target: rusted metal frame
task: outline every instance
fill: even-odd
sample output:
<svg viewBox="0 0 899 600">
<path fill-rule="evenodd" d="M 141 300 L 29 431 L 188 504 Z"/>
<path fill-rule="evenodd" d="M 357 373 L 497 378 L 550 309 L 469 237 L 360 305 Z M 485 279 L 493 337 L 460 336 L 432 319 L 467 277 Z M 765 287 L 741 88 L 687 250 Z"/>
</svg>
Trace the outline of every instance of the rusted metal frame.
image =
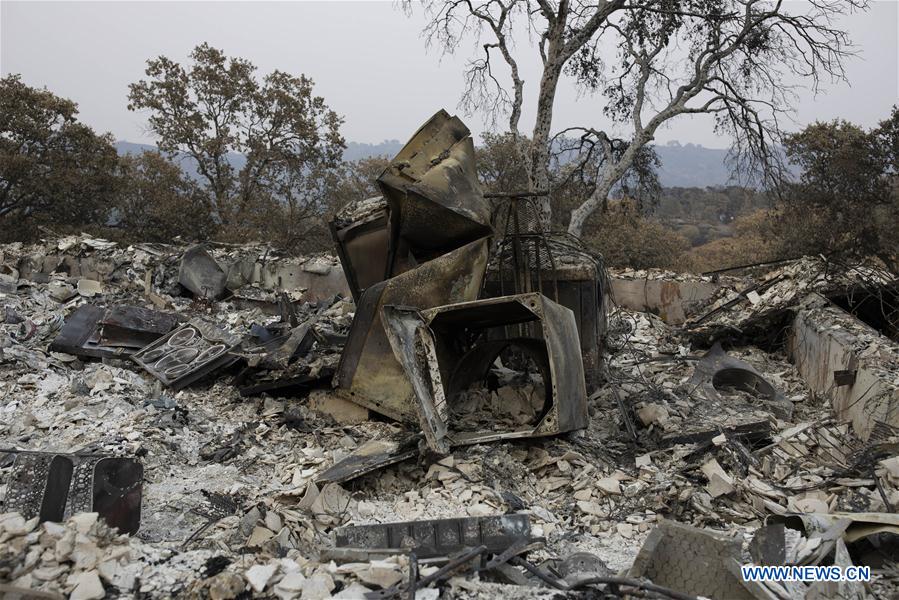
<svg viewBox="0 0 899 600">
<path fill-rule="evenodd" d="M 381 552 L 390 549 L 399 552 L 414 550 L 420 558 L 442 557 L 471 547 L 483 545 L 491 552 L 499 552 L 508 548 L 511 544 L 524 540 L 530 540 L 531 527 L 528 515 L 520 514 L 508 514 L 482 517 L 449 518 L 341 527 L 335 533 L 336 546 L 340 548 L 372 549 Z"/>
<path fill-rule="evenodd" d="M 420 312 L 414 309 L 393 307 L 384 311 L 382 320 L 391 332 L 389 338 L 394 354 L 403 365 L 413 384 L 420 422 L 432 449 L 438 452 L 446 452 L 449 445 L 557 434 L 586 426 L 586 394 L 582 361 L 579 352 L 579 345 L 570 343 L 578 336 L 573 313 L 538 293 L 487 299 L 437 307 Z M 480 329 L 506 326 L 533 320 L 540 327 L 550 366 L 550 394 L 546 403 L 550 408 L 536 425 L 525 430 L 457 434 L 450 436 L 449 444 L 442 439 L 449 434 L 449 427 L 441 418 L 448 396 L 441 371 L 453 372 L 455 366 L 442 366 L 434 350 L 442 345 L 437 340 L 460 333 L 455 322 L 470 322 L 469 328 Z M 453 323 L 451 333 L 441 329 L 441 320 Z M 518 306 L 518 313 L 500 309 L 504 305 Z M 426 340 L 427 353 L 422 351 L 425 346 L 421 340 Z"/>
</svg>

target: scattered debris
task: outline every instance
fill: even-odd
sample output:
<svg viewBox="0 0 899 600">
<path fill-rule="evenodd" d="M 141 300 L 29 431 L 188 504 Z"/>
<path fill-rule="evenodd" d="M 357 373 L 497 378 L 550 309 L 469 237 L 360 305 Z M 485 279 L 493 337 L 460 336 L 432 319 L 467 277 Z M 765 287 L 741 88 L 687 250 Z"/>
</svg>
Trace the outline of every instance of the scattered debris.
<svg viewBox="0 0 899 600">
<path fill-rule="evenodd" d="M 896 597 L 899 547 L 899 399 L 899 343 L 871 300 L 893 298 L 875 269 L 806 258 L 753 268 L 736 277 L 700 277 L 654 272 L 604 274 L 603 263 L 563 236 L 497 224 L 496 212 L 527 217 L 526 202 L 489 202 L 478 189 L 468 129 L 442 111 L 421 128 L 380 178 L 382 196 L 352 203 L 331 223 L 338 256 L 285 257 L 267 246 L 118 244 L 83 235 L 0 248 L 0 594 L 41 597 L 380 598 L 623 597 L 798 599 Z M 743 582 L 738 567 L 745 564 L 871 567 L 870 582 Z M 619 292 L 634 303 L 605 314 Z"/>
</svg>

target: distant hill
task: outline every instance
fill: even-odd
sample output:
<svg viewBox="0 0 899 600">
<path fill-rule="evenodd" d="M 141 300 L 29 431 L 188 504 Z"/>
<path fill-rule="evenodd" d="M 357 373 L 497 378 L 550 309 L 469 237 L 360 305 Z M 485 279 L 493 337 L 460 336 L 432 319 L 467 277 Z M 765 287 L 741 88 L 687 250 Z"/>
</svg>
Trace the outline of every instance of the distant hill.
<svg viewBox="0 0 899 600">
<path fill-rule="evenodd" d="M 347 142 L 347 146 L 344 152 L 344 160 L 352 161 L 375 156 L 386 156 L 391 158 L 397 154 L 403 147 L 403 143 L 398 140 L 394 139 L 392 140 L 386 140 L 378 144 L 373 144 L 353 142 Z"/>
<path fill-rule="evenodd" d="M 147 151 L 155 151 L 157 148 L 153 145 L 134 143 L 126 141 L 117 141 L 115 144 L 117 150 L 120 155 L 125 155 L 138 154 Z M 192 158 L 183 154 L 178 154 L 175 160 L 181 164 L 183 170 L 190 176 L 197 178 L 197 162 Z M 239 169 L 245 164 L 245 159 L 242 154 L 234 153 L 229 153 L 229 162 L 234 168 Z"/>
<path fill-rule="evenodd" d="M 708 148 L 690 143 L 682 145 L 676 141 L 656 146 L 656 151 L 660 159 L 659 179 L 663 187 L 702 187 L 727 185 L 730 181 L 730 172 L 724 162 L 728 150 Z M 394 156 L 404 145 L 396 139 L 375 144 L 354 142 L 348 142 L 344 155 L 344 160 L 355 160 L 375 156 Z M 120 154 L 132 154 L 155 149 L 156 146 L 120 141 L 115 144 Z M 184 170 L 192 174 L 196 174 L 196 166 L 193 160 L 185 156 L 181 160 Z M 236 168 L 240 168 L 245 161 L 241 154 L 231 154 L 230 161 Z"/>
<path fill-rule="evenodd" d="M 664 145 L 656 145 L 655 149 L 661 164 L 658 174 L 660 182 L 663 187 L 697 187 L 720 186 L 728 184 L 731 178 L 731 173 L 725 163 L 727 149 L 715 149 L 689 143 L 684 145 L 675 141 Z"/>
</svg>

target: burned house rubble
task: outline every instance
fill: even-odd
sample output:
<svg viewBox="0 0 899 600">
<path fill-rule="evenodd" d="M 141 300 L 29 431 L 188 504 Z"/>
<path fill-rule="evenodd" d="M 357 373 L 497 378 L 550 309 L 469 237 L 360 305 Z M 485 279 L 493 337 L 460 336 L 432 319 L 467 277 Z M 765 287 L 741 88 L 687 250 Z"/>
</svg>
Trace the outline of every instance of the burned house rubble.
<svg viewBox="0 0 899 600">
<path fill-rule="evenodd" d="M 477 181 L 471 137 L 461 120 L 440 111 L 417 131 L 378 180 L 381 196 L 352 202 L 331 220 L 335 255 L 285 256 L 264 244 L 122 245 L 84 235 L 0 247 L 0 596 L 12 598 L 503 598 L 614 597 L 759 599 L 894 598 L 899 587 L 899 290 L 872 264 L 845 265 L 813 257 L 701 276 L 653 271 L 611 270 L 575 239 L 538 228 L 532 198 L 484 195 Z M 868 582 L 744 582 L 740 565 L 870 566 Z"/>
</svg>

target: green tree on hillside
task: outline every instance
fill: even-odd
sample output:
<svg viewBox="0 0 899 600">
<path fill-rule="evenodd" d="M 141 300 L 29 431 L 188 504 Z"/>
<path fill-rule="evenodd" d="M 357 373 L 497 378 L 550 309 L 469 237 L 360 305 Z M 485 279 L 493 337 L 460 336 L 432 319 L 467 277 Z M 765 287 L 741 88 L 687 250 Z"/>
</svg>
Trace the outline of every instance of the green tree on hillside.
<svg viewBox="0 0 899 600">
<path fill-rule="evenodd" d="M 788 157 L 801 172 L 798 181 L 788 183 L 783 189 L 779 204 L 781 219 L 777 234 L 781 241 L 783 255 L 822 254 L 833 257 L 846 258 L 877 256 L 892 271 L 899 275 L 899 198 L 897 192 L 896 149 L 899 145 L 899 109 L 894 108 L 891 117 L 869 132 L 843 119 L 827 123 L 815 123 L 787 138 L 785 147 Z"/>
<path fill-rule="evenodd" d="M 46 90 L 28 87 L 17 74 L 0 79 L 0 240 L 26 240 L 36 235 L 38 226 L 45 225 L 61 231 L 75 230 L 91 225 L 104 226 L 112 214 L 119 182 L 118 173 L 118 156 L 109 135 L 99 135 L 77 119 L 77 105 Z"/>
<path fill-rule="evenodd" d="M 159 150 L 168 153 L 183 153 L 194 160 L 213 214 L 226 230 L 245 229 L 247 220 L 265 226 L 258 220 L 285 218 L 298 221 L 319 213 L 329 178 L 340 163 L 345 143 L 339 131 L 343 120 L 327 106 L 323 98 L 314 94 L 313 81 L 303 75 L 295 76 L 276 70 L 258 80 L 255 67 L 248 60 L 226 57 L 223 52 L 204 43 L 193 50 L 190 65 L 186 67 L 164 56 L 147 61 L 146 79 L 130 85 L 128 109 L 149 111 L 149 127 L 158 137 Z M 304 229 L 297 225 L 285 235 L 294 236 Z M 284 215 L 269 214 L 284 209 Z"/>
<path fill-rule="evenodd" d="M 170 242 L 177 236 L 187 241 L 204 240 L 213 236 L 216 229 L 216 224 L 206 197 L 197 182 L 188 177 L 180 167 L 158 152 L 147 151 L 133 156 L 123 156 L 121 160 L 123 180 L 119 200 L 119 218 L 117 224 L 125 238 L 131 241 L 152 242 Z"/>
</svg>

